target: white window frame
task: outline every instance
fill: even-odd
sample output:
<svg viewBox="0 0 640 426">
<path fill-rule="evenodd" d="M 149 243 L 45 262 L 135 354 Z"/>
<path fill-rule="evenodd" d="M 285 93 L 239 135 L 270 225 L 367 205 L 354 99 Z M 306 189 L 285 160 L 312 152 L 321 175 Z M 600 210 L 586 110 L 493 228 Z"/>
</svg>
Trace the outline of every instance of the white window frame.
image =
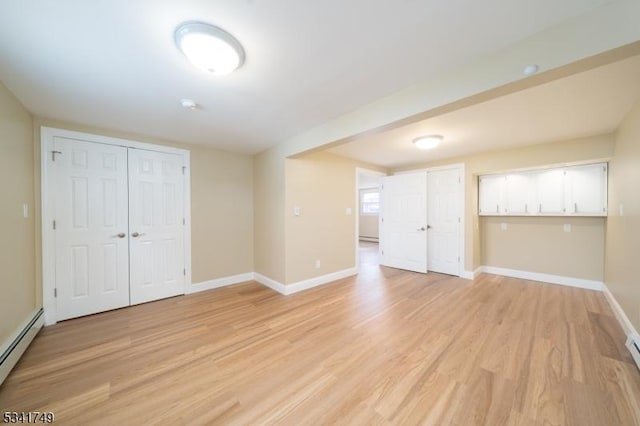
<svg viewBox="0 0 640 426">
<path fill-rule="evenodd" d="M 379 187 L 373 187 L 369 188 L 360 188 L 359 199 L 359 207 L 360 215 L 367 216 L 379 216 L 379 211 L 374 213 L 370 212 L 365 212 L 363 208 L 365 204 L 375 204 L 375 203 L 363 201 L 363 195 L 367 193 L 377 193 L 380 198 L 380 192 Z M 380 208 L 380 199 L 379 199 L 377 204 Z"/>
</svg>

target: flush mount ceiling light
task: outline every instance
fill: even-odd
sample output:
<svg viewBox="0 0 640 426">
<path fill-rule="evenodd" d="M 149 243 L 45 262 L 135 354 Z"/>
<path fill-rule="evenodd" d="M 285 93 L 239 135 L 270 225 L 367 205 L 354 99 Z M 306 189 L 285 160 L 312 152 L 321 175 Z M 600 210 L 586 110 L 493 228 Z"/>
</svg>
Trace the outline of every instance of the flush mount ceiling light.
<svg viewBox="0 0 640 426">
<path fill-rule="evenodd" d="M 436 147 L 443 141 L 443 136 L 439 135 L 428 135 L 426 136 L 422 136 L 417 138 L 413 140 L 415 146 L 420 149 L 431 149 Z"/>
<path fill-rule="evenodd" d="M 232 72 L 243 64 L 245 57 L 244 49 L 235 38 L 220 28 L 208 24 L 197 22 L 187 22 L 180 25 L 175 32 L 175 41 L 177 46 L 193 65 L 202 70 L 217 75 L 225 75 Z"/>
</svg>

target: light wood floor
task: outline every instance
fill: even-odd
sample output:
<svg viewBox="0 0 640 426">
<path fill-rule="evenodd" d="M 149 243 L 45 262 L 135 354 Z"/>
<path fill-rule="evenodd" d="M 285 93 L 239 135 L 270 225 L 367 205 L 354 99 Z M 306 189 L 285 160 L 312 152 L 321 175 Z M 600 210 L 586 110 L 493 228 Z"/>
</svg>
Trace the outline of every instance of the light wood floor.
<svg viewBox="0 0 640 426">
<path fill-rule="evenodd" d="M 128 425 L 133 424 L 399 424 L 624 425 L 640 424 L 640 375 L 623 344 L 624 336 L 601 293 L 487 275 L 472 281 L 431 273 L 424 275 L 377 267 L 372 249 L 362 255 L 362 272 L 359 276 L 286 297 L 253 282 L 68 321 L 43 330 L 0 389 L 0 410 L 54 411 L 60 424 Z"/>
</svg>

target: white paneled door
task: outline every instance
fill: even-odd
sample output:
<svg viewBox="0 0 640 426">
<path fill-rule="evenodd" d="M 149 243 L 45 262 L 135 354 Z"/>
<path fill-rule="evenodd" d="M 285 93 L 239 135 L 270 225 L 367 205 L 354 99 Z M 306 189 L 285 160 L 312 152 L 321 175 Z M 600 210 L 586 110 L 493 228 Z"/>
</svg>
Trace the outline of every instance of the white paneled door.
<svg viewBox="0 0 640 426">
<path fill-rule="evenodd" d="M 53 142 L 52 163 L 53 189 L 56 195 L 53 208 L 55 221 L 52 225 L 55 229 L 55 271 L 57 319 L 62 320 L 117 308 L 129 305 L 129 270 L 127 160 L 127 148 L 56 137 Z"/>
<path fill-rule="evenodd" d="M 136 149 L 129 149 L 129 214 L 131 263 L 130 280 L 131 304 L 136 304 L 177 295 L 184 293 L 185 271 L 184 246 L 183 173 L 181 156 L 172 154 Z"/>
<path fill-rule="evenodd" d="M 428 207 L 428 224 L 427 228 L 428 240 L 428 270 L 430 271 L 453 275 L 459 275 L 460 259 L 459 255 L 461 216 L 460 207 L 461 178 L 459 169 L 430 171 L 427 175 Z"/>
<path fill-rule="evenodd" d="M 51 173 L 53 232 L 55 243 L 55 288 L 56 320 L 63 320 L 178 295 L 185 293 L 185 214 L 183 157 L 180 155 L 54 136 L 50 161 Z"/>
<path fill-rule="evenodd" d="M 390 176 L 381 178 L 381 193 L 380 254 L 381 264 L 386 266 L 418 272 L 427 273 L 427 176 L 426 172 Z"/>
</svg>

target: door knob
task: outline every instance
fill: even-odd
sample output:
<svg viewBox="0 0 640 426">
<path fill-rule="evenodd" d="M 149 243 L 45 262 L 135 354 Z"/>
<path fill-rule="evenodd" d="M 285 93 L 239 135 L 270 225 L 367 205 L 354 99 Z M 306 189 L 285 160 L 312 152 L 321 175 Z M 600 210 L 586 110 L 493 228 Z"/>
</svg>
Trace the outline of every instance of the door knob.
<svg viewBox="0 0 640 426">
<path fill-rule="evenodd" d="M 144 234 L 146 233 L 141 233 L 135 232 L 131 234 L 132 236 L 132 237 L 136 238 L 142 236 L 146 235 Z"/>
<path fill-rule="evenodd" d="M 424 231 L 427 229 L 424 227 L 420 227 L 422 228 L 417 228 L 417 231 Z"/>
<path fill-rule="evenodd" d="M 125 238 L 126 236 L 126 234 L 124 233 L 119 233 L 113 236 L 114 237 L 121 238 Z"/>
<path fill-rule="evenodd" d="M 427 225 L 427 229 L 432 229 L 432 226 L 431 225 Z"/>
</svg>

